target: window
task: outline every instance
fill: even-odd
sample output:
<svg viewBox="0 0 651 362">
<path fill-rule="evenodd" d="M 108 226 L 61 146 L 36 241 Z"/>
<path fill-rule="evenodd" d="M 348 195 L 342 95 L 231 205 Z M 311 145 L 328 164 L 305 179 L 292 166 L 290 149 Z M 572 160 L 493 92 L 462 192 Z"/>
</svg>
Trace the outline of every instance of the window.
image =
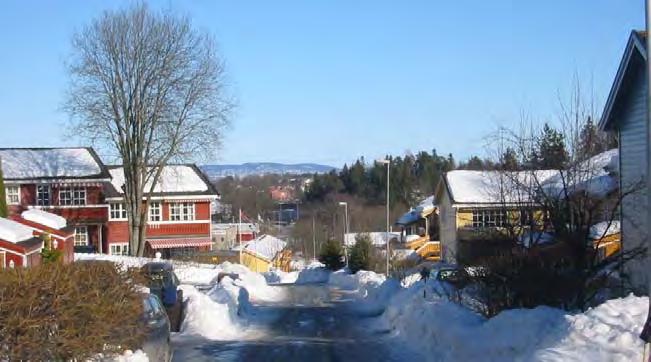
<svg viewBox="0 0 651 362">
<path fill-rule="evenodd" d="M 504 210 L 486 209 L 488 210 L 472 210 L 473 217 L 472 228 L 502 227 L 505 226 L 507 218 L 506 215 L 506 211 Z"/>
<path fill-rule="evenodd" d="M 127 220 L 127 212 L 125 204 L 119 203 L 111 203 L 109 206 L 110 210 L 109 215 L 109 219 L 112 220 Z"/>
<path fill-rule="evenodd" d="M 170 203 L 170 220 L 175 221 L 190 221 L 195 219 L 195 210 L 194 203 L 186 202 L 180 203 Z"/>
<path fill-rule="evenodd" d="M 59 201 L 60 205 L 86 205 L 86 189 L 77 187 L 62 187 L 59 191 Z"/>
<path fill-rule="evenodd" d="M 87 246 L 88 244 L 88 231 L 87 226 L 77 226 L 79 227 L 75 227 L 74 244 L 76 246 Z"/>
<path fill-rule="evenodd" d="M 46 206 L 50 205 L 50 186 L 48 185 L 37 185 L 36 188 L 36 204 L 40 206 Z"/>
<path fill-rule="evenodd" d="M 7 204 L 14 205 L 19 204 L 20 202 L 20 187 L 18 186 L 6 186 L 6 198 Z"/>
<path fill-rule="evenodd" d="M 129 244 L 127 243 L 120 243 L 116 244 L 111 244 L 110 247 L 110 254 L 113 255 L 129 255 Z"/>
<path fill-rule="evenodd" d="M 151 202 L 149 206 L 149 221 L 153 222 L 160 221 L 162 220 L 161 213 L 161 206 L 160 202 Z"/>
</svg>

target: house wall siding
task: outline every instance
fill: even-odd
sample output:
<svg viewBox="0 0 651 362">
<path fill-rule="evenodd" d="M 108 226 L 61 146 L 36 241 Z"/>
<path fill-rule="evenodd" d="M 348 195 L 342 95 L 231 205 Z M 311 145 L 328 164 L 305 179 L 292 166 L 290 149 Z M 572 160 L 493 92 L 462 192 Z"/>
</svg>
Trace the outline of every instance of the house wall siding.
<svg viewBox="0 0 651 362">
<path fill-rule="evenodd" d="M 647 159 L 649 145 L 646 101 L 648 89 L 646 82 L 646 72 L 640 66 L 634 77 L 629 91 L 622 100 L 622 105 L 615 116 L 617 121 L 620 144 L 620 157 L 621 191 L 625 193 L 630 190 L 639 188 L 639 190 L 622 198 L 622 242 L 624 251 L 631 250 L 645 244 L 647 235 L 647 206 L 648 202 L 645 188 L 639 185 L 646 179 Z M 634 286 L 641 290 L 645 290 L 649 282 L 646 267 L 646 257 L 627 263 L 624 271 L 629 275 Z"/>
<path fill-rule="evenodd" d="M 456 224 L 456 209 L 452 207 L 450 199 L 447 192 L 443 187 L 443 191 L 437 195 L 437 200 L 439 200 L 440 216 L 439 214 L 440 226 L 440 239 L 442 251 L 442 256 L 443 260 L 453 263 L 456 259 L 457 247 Z"/>
</svg>

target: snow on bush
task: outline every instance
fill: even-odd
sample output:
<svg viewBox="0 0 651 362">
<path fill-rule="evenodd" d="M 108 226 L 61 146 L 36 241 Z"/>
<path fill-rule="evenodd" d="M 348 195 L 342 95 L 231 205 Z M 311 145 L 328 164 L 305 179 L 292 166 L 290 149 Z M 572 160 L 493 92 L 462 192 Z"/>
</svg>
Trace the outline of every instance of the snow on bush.
<svg viewBox="0 0 651 362">
<path fill-rule="evenodd" d="M 571 361 L 625 361 L 642 359 L 643 346 L 641 340 L 637 337 L 644 323 L 648 307 L 648 298 L 629 296 L 625 298 L 611 300 L 584 313 L 570 314 L 562 310 L 543 306 L 532 309 L 516 309 L 504 311 L 489 320 L 432 292 L 433 280 L 427 283 L 417 280 L 415 276 L 401 286 L 395 279 L 384 280 L 384 276 L 369 272 L 362 272 L 352 275 L 340 271 L 332 274 L 329 283 L 343 289 L 355 291 L 358 297 L 363 299 L 365 303 L 356 303 L 357 307 L 367 305 L 361 309 L 385 311 L 377 320 L 376 328 L 390 331 L 393 335 L 406 341 L 425 355 L 436 356 L 436 360 L 448 361 L 467 360 L 497 361 L 514 360 Z M 425 289 L 426 297 L 422 296 Z"/>
</svg>

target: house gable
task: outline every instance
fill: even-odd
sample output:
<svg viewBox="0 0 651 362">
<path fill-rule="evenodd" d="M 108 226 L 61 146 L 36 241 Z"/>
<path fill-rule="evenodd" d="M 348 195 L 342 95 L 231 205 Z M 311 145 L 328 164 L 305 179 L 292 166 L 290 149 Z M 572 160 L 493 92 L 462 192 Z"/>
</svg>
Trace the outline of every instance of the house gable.
<svg viewBox="0 0 651 362">
<path fill-rule="evenodd" d="M 599 124 L 599 129 L 608 131 L 617 128 L 616 124 L 620 114 L 624 106 L 625 100 L 630 92 L 636 85 L 636 79 L 643 75 L 647 57 L 646 46 L 646 32 L 632 31 L 628 41 L 612 86 L 601 118 Z"/>
</svg>

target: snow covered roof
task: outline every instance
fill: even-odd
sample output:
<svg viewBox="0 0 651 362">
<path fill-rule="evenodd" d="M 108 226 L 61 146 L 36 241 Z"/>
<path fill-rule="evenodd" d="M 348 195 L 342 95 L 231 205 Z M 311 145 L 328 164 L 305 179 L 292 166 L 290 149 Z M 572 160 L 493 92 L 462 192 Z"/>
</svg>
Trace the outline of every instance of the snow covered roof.
<svg viewBox="0 0 651 362">
<path fill-rule="evenodd" d="M 528 171 L 514 172 L 484 171 L 454 170 L 445 174 L 444 180 L 450 194 L 451 199 L 453 203 L 462 204 L 491 204 L 525 202 L 531 201 L 532 188 L 541 183 L 543 183 L 558 172 L 552 170 Z"/>
<path fill-rule="evenodd" d="M 30 239 L 34 237 L 32 229 L 15 221 L 3 218 L 0 218 L 0 239 L 14 243 Z"/>
<path fill-rule="evenodd" d="M 397 220 L 396 224 L 407 225 L 412 223 L 418 220 L 423 217 L 430 215 L 436 208 L 434 199 L 434 195 L 432 195 L 421 201 L 418 205 L 403 215 Z"/>
<path fill-rule="evenodd" d="M 200 170 L 193 164 L 186 165 L 170 165 L 164 166 L 157 183 L 154 188 L 153 195 L 219 195 L 210 182 Z M 110 166 L 109 171 L 112 178 L 110 190 L 107 190 L 108 197 L 119 197 L 123 194 L 122 187 L 125 182 L 123 166 Z M 151 186 L 151 182 L 146 185 L 147 191 Z"/>
<path fill-rule="evenodd" d="M 345 246 L 352 246 L 356 243 L 356 239 L 357 235 L 361 234 L 365 234 L 369 236 L 373 245 L 376 246 L 383 246 L 386 244 L 387 232 L 367 232 L 363 233 L 349 233 L 345 234 Z M 388 233 L 390 241 L 391 240 L 395 239 L 400 240 L 400 233 L 396 232 L 390 232 Z"/>
<path fill-rule="evenodd" d="M 271 260 L 275 257 L 277 253 L 281 251 L 286 247 L 287 243 L 282 240 L 270 235 L 262 235 L 255 239 L 250 241 L 243 245 L 243 249 L 247 251 L 258 255 L 267 260 Z M 239 251 L 239 246 L 234 249 Z"/>
<path fill-rule="evenodd" d="M 615 234 L 620 233 L 621 229 L 620 221 L 616 220 L 610 221 L 612 222 L 604 221 L 596 224 L 591 227 L 589 231 L 589 237 L 592 239 L 598 239 Z"/>
<path fill-rule="evenodd" d="M 571 193 L 580 192 L 586 192 L 592 196 L 603 197 L 618 188 L 618 179 L 617 174 L 619 166 L 619 154 L 618 149 L 612 149 L 596 155 L 585 161 L 584 161 L 562 173 L 558 173 L 546 181 L 543 187 L 548 196 L 555 197 L 565 196 L 565 190 Z"/>
<path fill-rule="evenodd" d="M 66 227 L 67 223 L 66 219 L 58 215 L 51 213 L 38 209 L 31 209 L 24 211 L 21 215 L 23 219 L 31 221 L 48 227 L 54 229 L 61 229 Z"/>
<path fill-rule="evenodd" d="M 92 148 L 5 148 L 0 150 L 0 158 L 2 162 L 2 168 L 5 180 L 62 179 L 108 179 L 109 175 L 106 168 Z"/>
</svg>

